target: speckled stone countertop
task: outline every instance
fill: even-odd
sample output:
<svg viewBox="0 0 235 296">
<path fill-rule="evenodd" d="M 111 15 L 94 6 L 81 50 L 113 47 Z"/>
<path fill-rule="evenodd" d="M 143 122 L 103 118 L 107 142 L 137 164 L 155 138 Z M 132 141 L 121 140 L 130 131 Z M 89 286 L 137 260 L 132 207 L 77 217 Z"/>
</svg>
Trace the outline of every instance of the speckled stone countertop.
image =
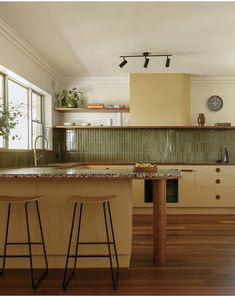
<svg viewBox="0 0 235 296">
<path fill-rule="evenodd" d="M 0 178 L 111 178 L 142 179 L 154 179 L 163 178 L 171 179 L 180 178 L 182 175 L 181 171 L 172 169 L 166 170 L 159 170 L 155 173 L 135 172 L 131 169 L 105 169 L 100 168 L 94 169 L 84 169 L 77 167 L 64 168 L 56 167 L 27 167 L 29 168 L 7 169 L 0 169 Z"/>
</svg>

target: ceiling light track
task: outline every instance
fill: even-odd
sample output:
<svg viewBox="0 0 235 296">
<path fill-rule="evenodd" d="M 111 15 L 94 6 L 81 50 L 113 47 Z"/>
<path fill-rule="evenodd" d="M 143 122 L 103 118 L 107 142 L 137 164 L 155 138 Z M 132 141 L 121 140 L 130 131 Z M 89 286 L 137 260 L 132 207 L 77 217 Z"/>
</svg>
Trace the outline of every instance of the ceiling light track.
<svg viewBox="0 0 235 296">
<path fill-rule="evenodd" d="M 168 68 L 170 65 L 170 56 L 171 58 L 172 54 L 152 54 L 148 52 L 143 52 L 142 54 L 132 55 L 122 55 L 119 57 L 124 59 L 123 60 L 119 65 L 120 69 L 121 68 L 129 62 L 125 59 L 128 58 L 133 58 L 131 57 L 138 58 L 144 58 L 144 62 L 143 67 L 146 68 L 147 68 L 150 60 L 149 58 L 152 57 L 166 57 L 166 61 L 165 66 L 166 67 Z"/>
</svg>

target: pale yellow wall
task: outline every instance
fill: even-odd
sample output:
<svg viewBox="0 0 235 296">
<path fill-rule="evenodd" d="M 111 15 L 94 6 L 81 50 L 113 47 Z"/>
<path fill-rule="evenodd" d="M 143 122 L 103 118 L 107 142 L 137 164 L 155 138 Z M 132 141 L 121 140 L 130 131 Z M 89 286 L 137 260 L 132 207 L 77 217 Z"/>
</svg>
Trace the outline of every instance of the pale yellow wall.
<svg viewBox="0 0 235 296">
<path fill-rule="evenodd" d="M 131 74 L 130 77 L 130 125 L 137 125 L 152 126 L 157 125 L 188 125 L 190 120 L 190 75 L 186 74 L 157 74 Z"/>
<path fill-rule="evenodd" d="M 234 114 L 235 106 L 235 101 L 234 97 L 235 89 L 235 78 L 233 77 L 228 78 L 216 77 L 192 77 L 191 86 L 191 125 L 197 125 L 197 118 L 199 113 L 204 113 L 206 121 L 205 125 L 213 125 L 219 122 L 230 122 L 234 127 L 235 123 L 235 118 Z M 210 96 L 215 95 L 220 96 L 223 100 L 223 105 L 222 109 L 217 112 L 210 110 L 207 105 L 207 102 Z"/>
</svg>

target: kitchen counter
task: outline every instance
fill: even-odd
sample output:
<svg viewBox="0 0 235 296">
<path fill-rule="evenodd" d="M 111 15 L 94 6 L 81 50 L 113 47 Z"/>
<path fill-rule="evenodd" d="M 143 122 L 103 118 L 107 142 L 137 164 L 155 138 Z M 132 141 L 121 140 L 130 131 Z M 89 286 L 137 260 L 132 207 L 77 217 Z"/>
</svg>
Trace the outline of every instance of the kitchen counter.
<svg viewBox="0 0 235 296">
<path fill-rule="evenodd" d="M 14 169 L 6 169 L 0 170 L 0 179 L 5 177 L 9 178 L 98 178 L 133 179 L 147 179 L 170 178 L 178 178 L 182 176 L 182 174 L 179 170 L 175 169 L 165 170 L 159 170 L 155 173 L 138 172 L 134 172 L 133 169 L 120 169 L 98 168 L 84 169 L 79 167 L 64 167 L 66 168 L 58 167 L 34 167 Z"/>
</svg>

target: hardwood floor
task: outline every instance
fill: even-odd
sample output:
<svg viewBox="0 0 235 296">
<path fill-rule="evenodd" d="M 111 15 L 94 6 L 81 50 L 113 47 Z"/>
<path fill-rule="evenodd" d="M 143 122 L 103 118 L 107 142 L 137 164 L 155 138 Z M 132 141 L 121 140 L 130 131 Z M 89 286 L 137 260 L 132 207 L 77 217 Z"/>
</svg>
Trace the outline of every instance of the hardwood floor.
<svg viewBox="0 0 235 296">
<path fill-rule="evenodd" d="M 133 251 L 131 263 L 131 268 L 121 269 L 118 288 L 115 292 L 111 286 L 111 281 L 110 274 L 108 269 L 82 269 L 77 271 L 68 288 L 64 292 L 61 286 L 63 274 L 63 270 L 50 270 L 47 277 L 35 292 L 31 287 L 30 276 L 29 271 L 7 270 L 4 274 L 0 276 L 0 294 L 3 295 L 30 295 L 34 294 L 47 295 L 57 295 L 61 294 L 76 295 L 94 294 L 105 295 L 144 295 L 148 294 L 169 295 L 235 295 L 235 215 L 172 215 L 168 216 L 168 228 L 167 246 L 168 262 L 163 266 L 153 267 L 152 256 L 152 217 L 149 215 L 134 215 L 133 240 Z"/>
</svg>

